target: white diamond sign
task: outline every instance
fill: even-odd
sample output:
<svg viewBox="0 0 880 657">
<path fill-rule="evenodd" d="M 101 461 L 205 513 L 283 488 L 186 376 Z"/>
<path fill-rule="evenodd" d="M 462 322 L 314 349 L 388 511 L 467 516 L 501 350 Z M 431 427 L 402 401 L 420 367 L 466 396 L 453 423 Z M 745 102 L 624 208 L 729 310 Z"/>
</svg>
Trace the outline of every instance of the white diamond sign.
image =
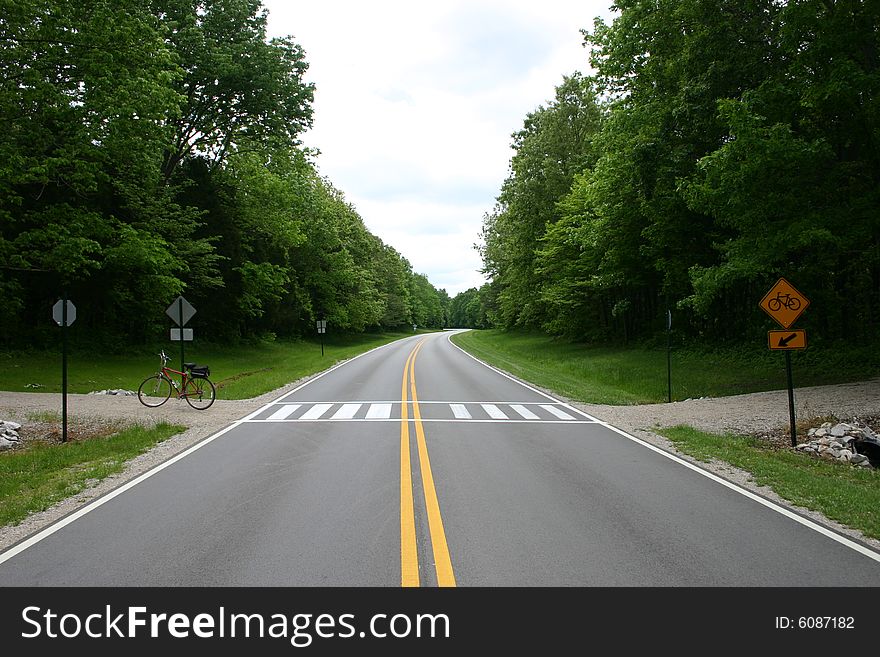
<svg viewBox="0 0 880 657">
<path fill-rule="evenodd" d="M 196 312 L 195 308 L 185 299 L 179 295 L 169 306 L 166 310 L 166 314 L 179 326 L 184 326 L 192 317 Z"/>
</svg>

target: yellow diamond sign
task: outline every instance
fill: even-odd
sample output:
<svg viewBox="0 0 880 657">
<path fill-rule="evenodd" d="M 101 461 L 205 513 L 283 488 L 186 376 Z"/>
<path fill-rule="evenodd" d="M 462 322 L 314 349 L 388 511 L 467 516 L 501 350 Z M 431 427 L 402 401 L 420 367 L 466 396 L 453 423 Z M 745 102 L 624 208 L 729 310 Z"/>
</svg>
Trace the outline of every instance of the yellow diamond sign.
<svg viewBox="0 0 880 657">
<path fill-rule="evenodd" d="M 780 278 L 763 298 L 759 304 L 779 325 L 786 329 L 791 326 L 809 305 L 809 300 L 784 278 Z"/>
</svg>

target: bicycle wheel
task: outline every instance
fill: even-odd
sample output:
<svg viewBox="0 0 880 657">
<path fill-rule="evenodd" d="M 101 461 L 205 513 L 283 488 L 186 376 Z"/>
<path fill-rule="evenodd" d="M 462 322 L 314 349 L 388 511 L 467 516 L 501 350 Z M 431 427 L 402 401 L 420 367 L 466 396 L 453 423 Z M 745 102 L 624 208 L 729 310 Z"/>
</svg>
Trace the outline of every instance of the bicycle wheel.
<svg viewBox="0 0 880 657">
<path fill-rule="evenodd" d="M 768 301 L 768 307 L 771 312 L 778 312 L 782 306 L 781 301 L 777 298 L 773 298 Z"/>
<path fill-rule="evenodd" d="M 156 374 L 144 380 L 139 387 L 138 392 L 138 398 L 141 403 L 149 407 L 158 407 L 165 403 L 169 398 L 172 392 L 172 384 L 166 377 Z"/>
<path fill-rule="evenodd" d="M 788 307 L 790 310 L 795 311 L 799 309 L 800 307 L 800 300 L 796 298 L 792 297 L 789 301 Z"/>
<path fill-rule="evenodd" d="M 198 410 L 205 410 L 213 404 L 215 397 L 215 388 L 213 384 L 208 378 L 191 378 L 187 383 L 184 389 L 183 394 L 189 405 Z"/>
</svg>

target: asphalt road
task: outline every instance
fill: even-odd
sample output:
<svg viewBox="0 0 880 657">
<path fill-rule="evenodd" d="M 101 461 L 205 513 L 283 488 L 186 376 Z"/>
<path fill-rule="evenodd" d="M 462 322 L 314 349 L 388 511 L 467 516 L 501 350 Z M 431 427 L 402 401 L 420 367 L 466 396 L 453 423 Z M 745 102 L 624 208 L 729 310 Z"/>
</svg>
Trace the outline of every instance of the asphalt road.
<svg viewBox="0 0 880 657">
<path fill-rule="evenodd" d="M 484 366 L 451 344 L 446 333 L 404 339 L 349 361 L 280 398 L 181 455 L 0 555 L 0 586 L 594 586 L 880 586 L 880 554 L 816 525 Z"/>
</svg>

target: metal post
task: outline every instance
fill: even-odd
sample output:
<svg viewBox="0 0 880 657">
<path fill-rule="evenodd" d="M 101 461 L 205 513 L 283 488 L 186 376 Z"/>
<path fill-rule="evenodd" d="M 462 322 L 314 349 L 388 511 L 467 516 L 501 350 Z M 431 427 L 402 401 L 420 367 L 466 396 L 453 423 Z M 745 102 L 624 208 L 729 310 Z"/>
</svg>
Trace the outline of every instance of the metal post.
<svg viewBox="0 0 880 657">
<path fill-rule="evenodd" d="M 323 330 L 320 331 L 321 341 L 321 350 L 322 358 L 324 355 L 324 341 L 323 334 L 324 336 Z"/>
<path fill-rule="evenodd" d="M 181 363 L 180 370 L 184 372 L 184 363 L 185 359 L 184 350 L 184 340 L 183 317 L 183 298 L 179 296 L 178 303 L 179 332 L 181 355 Z"/>
<path fill-rule="evenodd" d="M 68 386 L 67 375 L 67 328 L 68 320 L 67 305 L 68 301 L 65 293 L 62 298 L 62 442 L 66 444 L 68 432 L 67 411 L 67 390 Z"/>
<path fill-rule="evenodd" d="M 797 443 L 796 436 L 795 411 L 794 406 L 793 385 L 791 359 L 790 351 L 785 351 L 788 389 L 788 395 L 790 422 L 791 442 L 791 447 L 796 447 Z"/>
<path fill-rule="evenodd" d="M 668 399 L 668 403 L 672 403 L 671 384 L 671 312 L 667 307 L 667 377 Z"/>
</svg>

